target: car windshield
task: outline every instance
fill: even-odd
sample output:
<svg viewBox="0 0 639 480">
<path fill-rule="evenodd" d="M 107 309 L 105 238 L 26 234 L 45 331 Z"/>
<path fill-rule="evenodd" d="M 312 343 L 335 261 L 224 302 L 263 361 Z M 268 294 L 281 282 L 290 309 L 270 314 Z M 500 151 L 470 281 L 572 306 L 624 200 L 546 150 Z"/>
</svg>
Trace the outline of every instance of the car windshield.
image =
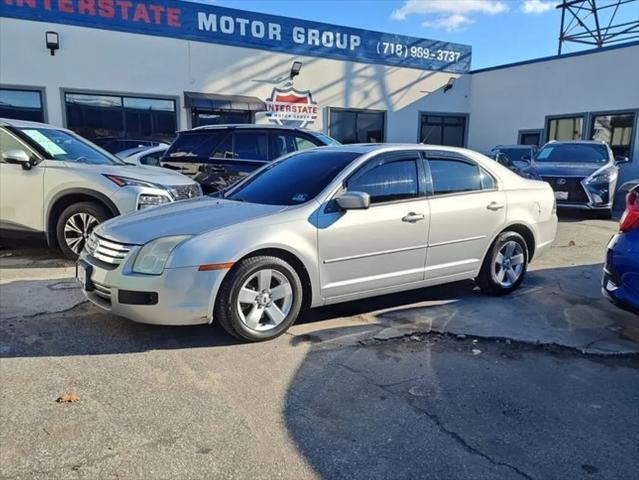
<svg viewBox="0 0 639 480">
<path fill-rule="evenodd" d="M 66 131 L 48 128 L 28 127 L 22 127 L 19 130 L 49 155 L 52 159 L 64 161 L 102 165 L 124 164 L 120 160 L 104 151 L 88 141 L 83 139 L 77 135 Z"/>
<path fill-rule="evenodd" d="M 506 148 L 499 148 L 498 153 L 502 153 L 508 157 L 508 159 L 514 162 L 518 162 L 523 161 L 522 158 L 527 156 L 527 159 L 530 159 L 532 152 L 532 148 L 510 148 L 504 147 Z"/>
<path fill-rule="evenodd" d="M 270 164 L 227 193 L 224 197 L 233 200 L 261 204 L 289 206 L 301 204 L 313 199 L 348 165 L 361 154 L 357 153 L 322 149 L 303 151 L 283 158 Z"/>
<path fill-rule="evenodd" d="M 547 144 L 539 151 L 535 157 L 535 162 L 554 162 L 577 163 L 607 163 L 609 160 L 608 150 L 605 145 L 592 143 L 594 144 Z"/>
</svg>

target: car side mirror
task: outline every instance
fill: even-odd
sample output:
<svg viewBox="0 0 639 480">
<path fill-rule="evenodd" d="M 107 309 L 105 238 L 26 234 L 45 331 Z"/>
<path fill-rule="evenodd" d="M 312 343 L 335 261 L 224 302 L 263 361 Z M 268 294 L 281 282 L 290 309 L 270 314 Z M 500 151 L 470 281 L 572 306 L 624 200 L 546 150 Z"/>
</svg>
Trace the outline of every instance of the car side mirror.
<svg viewBox="0 0 639 480">
<path fill-rule="evenodd" d="M 530 155 L 524 155 L 519 159 L 522 161 L 528 163 L 530 163 L 532 159 Z"/>
<path fill-rule="evenodd" d="M 639 187 L 639 179 L 637 180 L 633 180 L 626 182 L 620 187 L 620 191 L 625 192 L 629 192 L 638 187 Z"/>
<path fill-rule="evenodd" d="M 368 209 L 370 206 L 370 197 L 368 193 L 355 191 L 353 192 L 347 192 L 340 195 L 335 200 L 339 207 L 345 210 L 364 209 Z"/>
<path fill-rule="evenodd" d="M 2 157 L 3 161 L 9 164 L 14 164 L 21 165 L 23 169 L 30 169 L 33 165 L 30 157 L 24 150 L 18 149 L 12 149 L 14 150 L 9 150 L 2 153 Z"/>
<path fill-rule="evenodd" d="M 616 156 L 615 159 L 615 163 L 618 164 L 622 164 L 629 163 L 629 158 L 625 156 Z"/>
</svg>

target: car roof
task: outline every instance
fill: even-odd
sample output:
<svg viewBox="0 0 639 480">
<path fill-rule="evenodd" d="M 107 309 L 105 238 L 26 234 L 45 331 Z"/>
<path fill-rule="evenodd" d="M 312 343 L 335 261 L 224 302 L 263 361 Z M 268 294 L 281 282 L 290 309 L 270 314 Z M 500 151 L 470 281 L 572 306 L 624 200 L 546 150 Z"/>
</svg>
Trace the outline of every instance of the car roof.
<svg viewBox="0 0 639 480">
<path fill-rule="evenodd" d="M 7 126 L 19 128 L 30 127 L 45 128 L 61 130 L 62 128 L 58 127 L 48 124 L 37 122 L 23 120 L 4 118 L 0 118 L 0 126 Z"/>
<path fill-rule="evenodd" d="M 387 152 L 411 150 L 430 151 L 443 151 L 463 154 L 472 150 L 462 148 L 428 144 L 408 143 L 362 143 L 360 144 L 350 144 L 332 145 L 329 147 L 332 152 L 350 152 L 364 154 L 375 152 Z M 316 147 L 320 149 L 327 147 Z"/>
<path fill-rule="evenodd" d="M 517 144 L 512 144 L 508 145 L 497 145 L 492 149 L 507 148 L 531 148 L 535 147 L 533 145 Z"/>
<path fill-rule="evenodd" d="M 552 144 L 556 145 L 567 144 L 589 144 L 602 145 L 606 145 L 606 142 L 602 141 L 594 140 L 582 140 L 560 141 L 552 140 L 548 142 L 547 141 L 546 145 L 550 145 Z"/>
<path fill-rule="evenodd" d="M 300 131 L 312 134 L 323 133 L 317 131 L 295 127 L 281 125 L 267 124 L 218 124 L 216 125 L 205 125 L 185 130 L 178 131 L 178 133 L 198 132 L 210 130 L 225 129 L 268 129 L 283 130 Z"/>
</svg>

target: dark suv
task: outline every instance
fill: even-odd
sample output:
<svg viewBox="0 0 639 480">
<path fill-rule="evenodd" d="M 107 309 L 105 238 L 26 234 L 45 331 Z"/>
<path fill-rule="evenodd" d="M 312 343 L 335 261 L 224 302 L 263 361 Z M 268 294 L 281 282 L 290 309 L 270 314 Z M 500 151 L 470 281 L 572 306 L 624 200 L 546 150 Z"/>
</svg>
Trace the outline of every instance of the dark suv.
<svg viewBox="0 0 639 480">
<path fill-rule="evenodd" d="M 308 130 L 278 126 L 248 124 L 246 125 L 218 125 L 204 126 L 181 132 L 160 161 L 161 166 L 179 171 L 199 182 L 206 193 L 211 193 L 225 188 L 271 161 L 289 153 L 319 146 L 335 145 L 339 143 L 322 133 Z"/>
</svg>

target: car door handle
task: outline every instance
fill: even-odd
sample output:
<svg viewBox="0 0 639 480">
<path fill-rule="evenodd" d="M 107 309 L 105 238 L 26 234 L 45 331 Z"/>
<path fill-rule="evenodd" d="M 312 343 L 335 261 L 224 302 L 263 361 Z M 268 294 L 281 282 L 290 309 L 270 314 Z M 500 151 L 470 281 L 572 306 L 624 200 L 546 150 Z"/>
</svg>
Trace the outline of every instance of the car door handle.
<svg viewBox="0 0 639 480">
<path fill-rule="evenodd" d="M 489 204 L 488 204 L 486 208 L 493 211 L 497 211 L 505 207 L 505 204 L 493 201 Z"/>
<path fill-rule="evenodd" d="M 409 212 L 407 215 L 402 218 L 402 222 L 414 223 L 421 220 L 424 220 L 425 217 L 424 214 L 412 212 Z"/>
</svg>

